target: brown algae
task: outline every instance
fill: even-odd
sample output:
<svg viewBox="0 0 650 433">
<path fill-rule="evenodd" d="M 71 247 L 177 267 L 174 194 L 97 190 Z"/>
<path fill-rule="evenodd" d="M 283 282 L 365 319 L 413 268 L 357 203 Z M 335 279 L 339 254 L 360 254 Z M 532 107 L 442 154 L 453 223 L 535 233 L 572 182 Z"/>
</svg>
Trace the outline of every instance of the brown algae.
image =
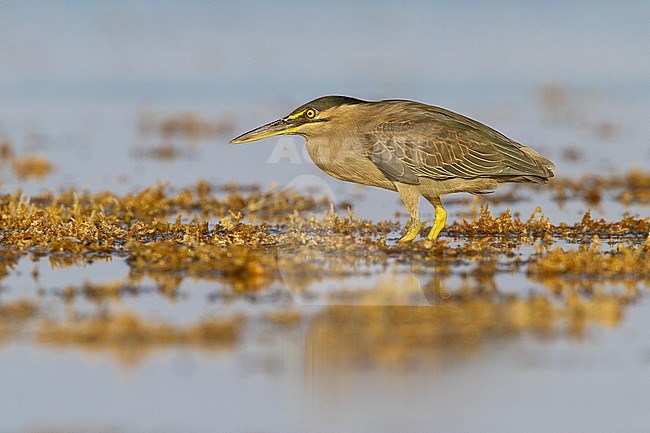
<svg viewBox="0 0 650 433">
<path fill-rule="evenodd" d="M 129 268 L 128 280 L 65 286 L 55 291 L 69 312 L 61 316 L 46 314 L 35 298 L 17 305 L 0 302 L 0 326 L 3 336 L 23 334 L 23 330 L 35 329 L 39 343 L 88 347 L 119 346 L 165 347 L 172 345 L 207 346 L 236 344 L 245 324 L 256 320 L 282 328 L 306 324 L 325 348 L 337 338 L 341 347 L 362 340 L 370 352 L 396 359 L 414 350 L 435 350 L 438 345 L 456 342 L 471 342 L 523 333 L 582 335 L 587 326 L 619 324 L 623 309 L 650 285 L 649 250 L 650 218 L 626 216 L 617 221 L 594 219 L 588 211 L 576 224 L 553 223 L 538 209 L 527 219 L 516 218 L 508 211 L 495 217 L 485 205 L 476 214 L 448 225 L 440 242 L 421 241 L 407 245 L 395 244 L 400 224 L 395 221 L 372 222 L 334 211 L 328 201 L 288 191 L 264 191 L 230 185 L 220 190 L 204 181 L 174 193 L 162 184 L 135 194 L 120 195 L 70 190 L 57 194 L 46 192 L 28 197 L 18 193 L 0 196 L 0 279 L 9 276 L 22 258 L 37 260 L 45 256 L 53 267 L 64 267 L 104 260 L 122 260 Z M 324 304 L 361 300 L 368 306 L 328 306 L 309 314 L 301 308 L 265 308 L 261 315 L 247 314 L 247 320 L 222 314 L 187 325 L 174 325 L 133 312 L 115 312 L 113 305 L 125 296 L 143 296 L 142 284 L 155 284 L 158 293 L 174 301 L 184 279 L 208 281 L 218 289 L 214 297 L 224 302 L 235 297 L 285 293 L 310 298 L 311 287 L 325 281 L 340 281 L 340 290 L 331 291 Z M 388 283 L 365 292 L 344 288 L 346 278 L 371 276 L 379 270 L 391 270 L 395 274 L 428 280 L 422 287 L 428 307 L 379 306 L 400 283 Z M 500 293 L 500 277 L 514 274 L 538 287 L 533 294 Z M 612 188 L 642 197 L 646 178 L 630 174 L 625 182 L 611 182 Z M 75 313 L 79 296 L 101 307 L 93 313 Z M 39 270 L 34 266 L 34 282 L 40 285 Z"/>
<path fill-rule="evenodd" d="M 16 158 L 12 160 L 11 165 L 13 171 L 17 178 L 21 180 L 31 179 L 29 178 L 37 179 L 41 179 L 47 176 L 52 172 L 53 168 L 52 164 L 46 157 L 38 155 L 30 155 Z"/>
</svg>

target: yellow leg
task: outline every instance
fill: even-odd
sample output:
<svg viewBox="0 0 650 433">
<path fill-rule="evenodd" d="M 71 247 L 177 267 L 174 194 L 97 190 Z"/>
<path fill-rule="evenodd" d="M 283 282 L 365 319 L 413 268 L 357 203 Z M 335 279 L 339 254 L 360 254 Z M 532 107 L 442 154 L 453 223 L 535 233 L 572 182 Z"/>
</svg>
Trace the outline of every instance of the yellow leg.
<svg viewBox="0 0 650 433">
<path fill-rule="evenodd" d="M 407 230 L 405 234 L 397 242 L 408 242 L 413 240 L 418 234 L 422 226 L 422 224 L 419 219 L 411 219 L 407 224 Z"/>
<path fill-rule="evenodd" d="M 429 201 L 434 205 L 435 211 L 435 220 L 434 225 L 427 237 L 430 240 L 435 240 L 438 236 L 441 231 L 444 227 L 446 223 L 447 214 L 439 198 L 436 198 Z"/>
<path fill-rule="evenodd" d="M 418 215 L 419 201 L 421 196 L 417 188 L 411 185 L 396 183 L 395 185 L 398 192 L 408 211 L 411 218 L 406 227 L 406 232 L 398 242 L 408 242 L 413 240 L 419 233 L 422 226 Z"/>
</svg>

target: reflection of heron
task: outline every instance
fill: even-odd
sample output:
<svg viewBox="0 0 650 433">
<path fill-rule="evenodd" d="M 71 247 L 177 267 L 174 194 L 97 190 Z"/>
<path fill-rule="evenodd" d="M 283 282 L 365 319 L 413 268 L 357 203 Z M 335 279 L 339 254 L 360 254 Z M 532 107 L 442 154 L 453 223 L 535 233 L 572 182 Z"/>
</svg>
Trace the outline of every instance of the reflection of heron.
<svg viewBox="0 0 650 433">
<path fill-rule="evenodd" d="M 390 100 L 371 102 L 340 96 L 325 96 L 303 105 L 284 117 L 233 139 L 230 143 L 239 144 L 277 135 L 290 134 L 304 136 L 307 140 L 307 150 L 316 165 L 335 178 L 360 184 L 378 187 L 398 192 L 406 206 L 411 218 L 401 241 L 412 241 L 417 235 L 422 225 L 419 219 L 419 200 L 422 195 L 435 207 L 435 223 L 427 237 L 435 240 L 446 222 L 446 213 L 439 198 L 443 195 L 458 192 L 483 193 L 493 190 L 505 182 L 522 182 L 545 183 L 553 174 L 554 165 L 535 151 L 512 140 L 485 125 L 454 112 L 412 101 Z"/>
</svg>

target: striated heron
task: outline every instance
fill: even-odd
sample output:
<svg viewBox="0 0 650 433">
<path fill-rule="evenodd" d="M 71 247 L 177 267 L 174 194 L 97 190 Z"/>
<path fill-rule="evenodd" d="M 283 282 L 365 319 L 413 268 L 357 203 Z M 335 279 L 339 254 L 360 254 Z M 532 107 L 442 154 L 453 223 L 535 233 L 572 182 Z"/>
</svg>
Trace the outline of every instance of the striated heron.
<svg viewBox="0 0 650 433">
<path fill-rule="evenodd" d="M 401 241 L 411 241 L 417 236 L 422 226 L 419 217 L 419 202 L 422 195 L 435 207 L 435 222 L 427 237 L 431 240 L 435 240 L 446 223 L 446 212 L 441 202 L 441 195 L 459 192 L 481 194 L 493 191 L 502 183 L 512 182 L 545 184 L 553 175 L 554 164 L 535 151 L 516 142 L 482 123 L 445 109 L 407 100 L 366 101 L 342 96 L 325 96 L 302 105 L 285 117 L 250 131 L 232 140 L 231 144 L 239 144 L 279 135 L 291 134 L 305 136 L 307 150 L 314 163 L 325 172 L 338 179 L 398 192 L 411 217 Z"/>
</svg>

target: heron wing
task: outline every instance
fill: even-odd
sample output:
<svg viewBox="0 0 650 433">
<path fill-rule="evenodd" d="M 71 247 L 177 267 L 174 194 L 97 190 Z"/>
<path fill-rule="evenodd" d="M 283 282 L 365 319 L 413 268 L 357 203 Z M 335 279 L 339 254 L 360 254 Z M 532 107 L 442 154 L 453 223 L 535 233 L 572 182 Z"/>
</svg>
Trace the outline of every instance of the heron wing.
<svg viewBox="0 0 650 433">
<path fill-rule="evenodd" d="M 398 143 L 390 138 L 380 140 L 373 140 L 370 142 L 368 156 L 381 172 L 391 181 L 415 185 L 420 184 L 418 177 L 409 166 Z"/>
<path fill-rule="evenodd" d="M 403 103 L 400 109 L 386 112 L 381 122 L 371 126 L 366 126 L 363 135 L 370 159 L 377 164 L 376 159 L 388 160 L 391 166 L 399 166 L 398 160 L 417 177 L 422 177 L 440 180 L 455 178 L 495 177 L 512 178 L 530 176 L 525 180 L 540 181 L 552 176 L 553 164 L 533 150 L 523 146 L 485 125 L 461 115 L 439 108 L 416 103 Z"/>
</svg>

